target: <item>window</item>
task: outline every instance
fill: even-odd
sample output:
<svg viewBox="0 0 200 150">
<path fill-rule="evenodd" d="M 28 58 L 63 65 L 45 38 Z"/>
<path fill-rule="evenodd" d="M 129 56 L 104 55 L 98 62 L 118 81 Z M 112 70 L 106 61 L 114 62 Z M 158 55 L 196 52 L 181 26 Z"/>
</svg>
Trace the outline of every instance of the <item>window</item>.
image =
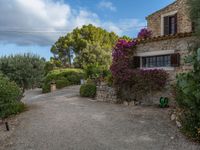
<svg viewBox="0 0 200 150">
<path fill-rule="evenodd" d="M 146 68 L 161 67 L 170 67 L 171 65 L 171 59 L 170 55 L 164 55 L 160 56 L 156 56 L 142 57 L 142 67 Z"/>
<path fill-rule="evenodd" d="M 168 16 L 164 17 L 164 35 L 176 34 L 177 32 L 177 14 L 174 15 L 170 16 Z"/>
<path fill-rule="evenodd" d="M 148 55 L 139 56 L 135 56 L 133 59 L 133 67 L 134 69 L 141 68 L 160 68 L 167 67 L 165 68 L 172 67 L 179 67 L 180 65 L 180 54 L 178 53 L 175 53 L 171 54 L 155 55 L 148 56 Z"/>
</svg>

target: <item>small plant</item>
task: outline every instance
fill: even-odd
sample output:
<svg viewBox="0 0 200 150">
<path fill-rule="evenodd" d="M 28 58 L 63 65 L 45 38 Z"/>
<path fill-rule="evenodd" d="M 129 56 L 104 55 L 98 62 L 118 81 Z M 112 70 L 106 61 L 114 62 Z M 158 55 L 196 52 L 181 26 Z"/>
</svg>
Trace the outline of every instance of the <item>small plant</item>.
<svg viewBox="0 0 200 150">
<path fill-rule="evenodd" d="M 93 83 L 85 83 L 87 84 L 83 84 L 80 89 L 80 95 L 83 97 L 87 97 L 94 98 L 96 94 L 96 85 Z"/>
<path fill-rule="evenodd" d="M 160 100 L 160 106 L 161 108 L 165 108 L 168 107 L 169 99 L 166 97 L 161 97 Z"/>
</svg>

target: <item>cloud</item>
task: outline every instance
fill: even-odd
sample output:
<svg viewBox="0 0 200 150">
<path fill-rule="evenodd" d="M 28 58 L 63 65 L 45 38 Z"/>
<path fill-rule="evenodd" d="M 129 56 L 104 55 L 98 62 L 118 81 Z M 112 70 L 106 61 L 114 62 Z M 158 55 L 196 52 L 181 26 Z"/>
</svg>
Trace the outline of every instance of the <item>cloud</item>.
<svg viewBox="0 0 200 150">
<path fill-rule="evenodd" d="M 10 44 L 25 45 L 33 45 L 48 46 L 53 44 L 59 37 L 64 35 L 69 32 L 71 32 L 74 28 L 79 27 L 83 25 L 92 24 L 103 28 L 109 31 L 113 31 L 120 35 L 124 34 L 126 32 L 131 32 L 131 30 L 135 30 L 138 25 L 142 24 L 136 19 L 124 19 L 117 22 L 112 22 L 102 21 L 97 14 L 84 9 L 74 10 L 71 6 L 67 4 L 63 1 L 47 0 L 5 0 L 7 1 L 0 0 L 0 43 Z"/>
<path fill-rule="evenodd" d="M 99 8 L 108 9 L 112 11 L 116 11 L 117 10 L 115 6 L 114 6 L 112 2 L 103 0 L 104 1 L 102 1 L 98 4 Z"/>
</svg>

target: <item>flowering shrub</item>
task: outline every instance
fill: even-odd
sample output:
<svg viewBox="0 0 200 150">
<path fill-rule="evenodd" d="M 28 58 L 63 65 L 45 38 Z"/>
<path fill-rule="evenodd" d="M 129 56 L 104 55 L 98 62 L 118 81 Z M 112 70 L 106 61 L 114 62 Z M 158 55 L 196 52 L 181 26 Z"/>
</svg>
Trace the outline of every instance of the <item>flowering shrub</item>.
<svg viewBox="0 0 200 150">
<path fill-rule="evenodd" d="M 135 88 L 137 88 L 144 91 L 144 92 L 148 92 L 160 90 L 165 86 L 168 77 L 168 73 L 167 75 L 166 71 L 159 69 L 154 69 L 150 70 L 139 70 L 135 71 L 135 74 L 133 74 L 133 77 L 130 83 L 134 84 Z"/>
<path fill-rule="evenodd" d="M 145 28 L 143 28 L 143 30 L 142 28 L 138 34 L 138 38 L 141 38 L 142 39 L 151 37 L 152 33 L 151 31 Z"/>
<path fill-rule="evenodd" d="M 114 82 L 119 82 L 117 81 L 123 82 L 127 81 L 131 78 L 132 74 L 131 65 L 130 66 L 131 59 L 130 55 L 131 56 L 134 54 L 136 46 L 136 42 L 134 41 L 119 40 L 113 50 L 112 57 L 113 57 L 113 61 L 110 69 L 111 69 L 112 74 L 114 78 Z"/>
<path fill-rule="evenodd" d="M 134 57 L 133 57 L 135 52 L 137 43 L 134 41 L 119 40 L 113 50 L 112 57 L 113 55 L 113 61 L 111 66 L 110 69 L 112 73 L 114 84 L 117 90 L 119 98 L 123 98 L 123 93 L 121 93 L 123 88 L 125 87 L 129 87 L 134 91 L 135 97 L 139 98 L 142 95 L 149 92 L 160 90 L 165 86 L 167 80 L 168 74 L 163 70 L 156 70 L 158 69 L 150 70 L 144 70 L 134 69 L 133 62 Z"/>
</svg>

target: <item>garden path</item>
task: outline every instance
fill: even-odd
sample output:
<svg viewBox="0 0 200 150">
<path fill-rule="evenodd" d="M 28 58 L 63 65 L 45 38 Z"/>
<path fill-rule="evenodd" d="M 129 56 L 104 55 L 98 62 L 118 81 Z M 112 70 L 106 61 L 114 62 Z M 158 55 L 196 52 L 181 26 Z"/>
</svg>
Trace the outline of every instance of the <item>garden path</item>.
<svg viewBox="0 0 200 150">
<path fill-rule="evenodd" d="M 74 86 L 51 93 L 42 95 L 40 89 L 32 90 L 26 92 L 26 97 L 22 100 L 27 103 L 30 109 L 16 117 L 19 123 L 9 138 L 6 139 L 0 147 L 5 150 L 184 150 L 199 150 L 200 146 L 185 139 L 173 123 L 169 120 L 169 109 L 163 109 L 152 107 L 128 106 L 104 103 L 85 98 L 81 98 L 78 96 L 79 86 Z"/>
</svg>

